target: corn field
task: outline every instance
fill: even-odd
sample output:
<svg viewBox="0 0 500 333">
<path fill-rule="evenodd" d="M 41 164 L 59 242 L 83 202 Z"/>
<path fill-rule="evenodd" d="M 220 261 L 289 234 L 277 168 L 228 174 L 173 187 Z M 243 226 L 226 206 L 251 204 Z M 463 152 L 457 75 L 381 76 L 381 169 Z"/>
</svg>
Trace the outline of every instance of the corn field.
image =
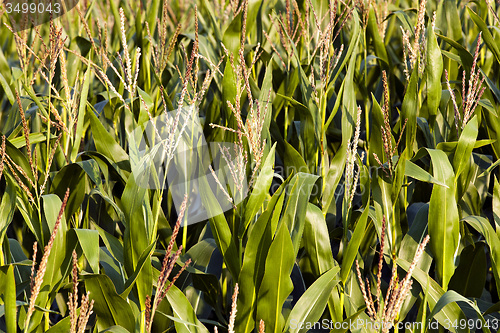
<svg viewBox="0 0 500 333">
<path fill-rule="evenodd" d="M 169 0 L 48 1 L 0 0 L 0 332 L 96 333 L 321 332 L 497 332 L 500 325 L 500 193 L 500 4 L 492 0 Z"/>
</svg>

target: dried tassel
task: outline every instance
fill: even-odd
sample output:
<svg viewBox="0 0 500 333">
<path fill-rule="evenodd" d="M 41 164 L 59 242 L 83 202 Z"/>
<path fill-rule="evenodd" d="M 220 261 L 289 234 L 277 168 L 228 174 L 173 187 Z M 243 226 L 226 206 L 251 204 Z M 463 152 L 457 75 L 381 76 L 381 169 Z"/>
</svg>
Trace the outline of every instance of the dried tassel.
<svg viewBox="0 0 500 333">
<path fill-rule="evenodd" d="M 189 259 L 178 274 L 169 285 L 166 290 L 164 290 L 167 280 L 174 266 L 182 251 L 182 244 L 178 249 L 175 254 L 171 255 L 175 241 L 178 234 L 180 227 L 187 205 L 188 196 L 186 194 L 185 196 L 178 213 L 178 218 L 170 239 L 162 265 L 159 277 L 157 283 L 157 291 L 154 298 L 153 304 L 146 307 L 146 310 L 149 311 L 149 317 L 146 323 L 147 332 L 150 332 L 155 313 L 158 306 L 173 283 L 187 267 L 191 261 L 191 259 Z"/>
<path fill-rule="evenodd" d="M 125 63 L 125 70 L 128 77 L 131 78 L 132 76 L 131 62 L 130 55 L 128 50 L 128 46 L 126 34 L 125 29 L 125 17 L 124 13 L 123 8 L 119 9 L 120 18 L 120 22 L 121 40 L 122 44 Z"/>
<path fill-rule="evenodd" d="M 265 333 L 265 324 L 263 320 L 261 319 L 259 323 L 259 333 Z"/>
<path fill-rule="evenodd" d="M 70 330 L 71 333 L 77 333 L 77 324 L 78 317 L 77 313 L 78 301 L 78 274 L 77 259 L 77 255 L 75 250 L 73 250 L 72 255 L 72 273 L 73 291 L 68 296 L 69 300 L 68 301 L 68 306 L 70 317 L 70 321 L 71 325 Z"/>
<path fill-rule="evenodd" d="M 378 262 L 377 283 L 377 315 L 380 311 L 380 305 L 381 285 L 381 277 L 382 273 L 383 261 L 384 261 L 383 256 L 385 240 L 386 222 L 385 215 L 383 215 L 382 220 L 382 225 L 380 243 L 379 262 Z"/>
<path fill-rule="evenodd" d="M 145 306 L 145 316 L 146 332 L 149 332 L 150 330 L 150 326 L 152 325 L 151 320 L 151 297 L 148 295 L 146 295 Z"/>
<path fill-rule="evenodd" d="M 54 116 L 60 128 L 62 128 L 67 134 L 71 134 L 70 133 L 64 122 L 60 116 L 58 112 L 54 107 L 53 104 L 49 104 L 51 113 L 54 115 Z"/>
<path fill-rule="evenodd" d="M 5 151 L 5 143 L 6 139 L 5 135 L 2 135 L 2 143 L 0 149 L 0 181 L 1 179 L 3 174 L 4 166 L 4 160 L 6 152 Z"/>
<path fill-rule="evenodd" d="M 393 266 L 391 277 L 384 304 L 383 312 L 384 316 L 382 319 L 384 322 L 388 320 L 388 318 L 386 318 L 388 311 L 388 307 L 391 295 L 394 294 L 394 288 L 396 287 L 397 281 L 397 266 L 395 263 Z"/>
<path fill-rule="evenodd" d="M 29 162 L 32 172 L 34 176 L 35 172 L 32 155 L 31 146 L 29 138 L 30 131 L 27 123 L 19 94 L 17 90 L 17 88 L 15 91 L 17 103 L 18 103 L 20 114 L 21 116 L 23 129 L 28 157 Z"/>
<path fill-rule="evenodd" d="M 35 279 L 35 273 L 36 259 L 38 247 L 36 240 L 33 245 L 33 250 L 32 263 L 30 279 L 30 293 L 32 294 L 34 291 Z"/>
<path fill-rule="evenodd" d="M 357 258 L 355 262 L 356 264 L 356 270 L 359 283 L 365 303 L 367 306 L 368 313 L 371 319 L 375 319 L 375 314 L 373 305 L 369 298 L 368 299 L 367 292 L 365 287 L 365 283 L 362 279 L 358 261 Z M 370 293 L 370 290 L 368 290 L 368 293 Z"/>
<path fill-rule="evenodd" d="M 78 329 L 77 333 L 84 333 L 85 331 L 88 320 L 93 311 L 92 311 L 94 303 L 93 299 L 89 304 L 89 296 L 90 292 L 86 292 L 88 293 L 82 297 L 82 303 L 80 309 L 80 313 L 78 325 Z"/>
<path fill-rule="evenodd" d="M 28 180 L 29 183 L 34 189 L 35 185 L 24 169 L 22 168 L 13 161 L 10 156 L 6 154 L 5 156 L 6 156 L 8 160 L 14 167 L 24 178 Z"/>
<path fill-rule="evenodd" d="M 263 32 L 264 34 L 275 54 L 277 54 L 280 60 L 281 64 L 286 71 L 287 69 L 287 67 L 283 60 L 283 59 L 272 42 L 271 39 L 264 29 Z"/>
<path fill-rule="evenodd" d="M 13 168 L 9 161 L 9 159 L 5 159 L 4 161 L 7 165 L 13 175 L 16 180 L 16 181 L 21 188 L 26 194 L 31 202 L 34 203 L 35 201 L 33 196 L 28 188 L 21 180 L 14 169 Z M 7 154 L 6 156 L 9 158 Z"/>
<path fill-rule="evenodd" d="M 237 209 L 233 202 L 233 200 L 224 187 L 220 182 L 211 165 L 209 165 L 209 168 L 214 178 L 220 189 L 226 197 L 231 204 L 233 204 L 233 208 L 236 209 Z"/>
<path fill-rule="evenodd" d="M 189 265 L 192 261 L 192 260 L 193 259 L 189 258 L 182 267 L 176 275 L 165 289 L 164 294 L 165 296 L 171 288 L 175 282 L 185 270 Z"/>
</svg>

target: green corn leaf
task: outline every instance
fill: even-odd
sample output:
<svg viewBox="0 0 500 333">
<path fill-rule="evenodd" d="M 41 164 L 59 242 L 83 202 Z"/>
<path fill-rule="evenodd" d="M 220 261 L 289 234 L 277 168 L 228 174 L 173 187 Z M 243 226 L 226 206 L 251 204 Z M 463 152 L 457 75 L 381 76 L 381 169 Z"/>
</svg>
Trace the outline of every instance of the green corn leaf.
<svg viewBox="0 0 500 333">
<path fill-rule="evenodd" d="M 470 167 L 472 158 L 472 151 L 474 147 L 478 133 L 478 117 L 474 116 L 467 124 L 463 130 L 460 136 L 453 159 L 453 166 L 455 170 L 455 183 L 457 184 L 456 195 L 457 201 L 461 198 L 469 185 L 470 179 L 468 176 L 469 172 L 468 168 Z"/>
<path fill-rule="evenodd" d="M 351 56 L 348 67 L 347 68 L 346 81 L 343 93 L 342 101 L 342 105 L 341 109 L 343 113 L 342 122 L 342 145 L 347 145 L 352 136 L 353 132 L 357 119 L 357 114 L 356 95 L 354 79 L 355 66 L 356 56 Z M 353 53 L 356 54 L 360 43 L 356 43 Z"/>
<path fill-rule="evenodd" d="M 413 178 L 422 181 L 431 183 L 436 184 L 443 187 L 449 187 L 444 183 L 439 181 L 417 165 L 409 160 L 406 160 L 405 165 L 405 176 Z"/>
<path fill-rule="evenodd" d="M 318 277 L 327 271 L 338 265 L 333 257 L 328 229 L 323 213 L 317 206 L 311 203 L 308 203 L 302 243 L 308 255 L 312 271 L 315 277 Z M 329 310 L 332 318 L 341 318 L 342 316 L 340 309 L 336 305 L 338 302 L 338 294 L 335 289 L 330 295 L 328 301 Z"/>
<path fill-rule="evenodd" d="M 482 315 L 481 316 L 481 311 L 475 303 L 453 290 L 451 290 L 444 293 L 436 304 L 433 310 L 430 315 L 430 318 L 432 318 L 438 313 L 447 305 L 451 303 L 464 302 L 471 306 L 476 312 L 483 324 L 483 332 L 490 332 L 488 328 L 484 324 L 486 323 Z M 450 324 L 451 326 L 451 321 Z"/>
<path fill-rule="evenodd" d="M 50 254 L 47 261 L 45 274 L 35 304 L 40 309 L 50 309 L 54 295 L 60 287 L 61 282 L 65 278 L 69 271 L 70 262 L 70 256 L 66 256 L 66 229 L 67 231 L 66 221 L 63 214 L 61 222 L 53 243 Z M 42 196 L 44 214 L 43 218 L 45 223 L 44 234 L 44 240 L 47 243 L 54 228 L 62 203 L 57 195 L 52 194 Z M 35 311 L 32 316 L 26 332 L 34 332 L 40 324 L 43 318 L 43 311 Z"/>
<path fill-rule="evenodd" d="M 339 267 L 334 267 L 325 273 L 312 284 L 300 298 L 295 305 L 290 314 L 285 329 L 287 332 L 294 333 L 308 332 L 306 328 L 295 325 L 295 328 L 291 327 L 291 322 L 300 323 L 313 323 L 319 320 L 323 313 L 330 294 L 334 287 L 340 282 L 336 275 L 339 273 Z"/>
<path fill-rule="evenodd" d="M 459 24 L 455 24 L 460 21 L 460 16 L 455 0 L 445 0 L 439 3 L 436 15 L 436 27 L 441 30 L 444 35 L 449 36 L 450 39 L 458 43 L 462 42 L 463 38 L 462 30 Z"/>
<path fill-rule="evenodd" d="M 152 234 L 152 230 L 155 227 L 149 202 L 149 197 L 147 189 L 138 185 L 133 175 L 128 180 L 122 195 L 121 202 L 127 222 L 123 239 L 124 249 L 124 265 L 129 277 L 133 274 L 140 261 L 142 254 L 154 241 L 147 237 Z M 152 286 L 152 266 L 147 264 L 138 276 L 137 290 L 141 307 L 141 311 L 144 310 L 146 298 L 151 292 Z"/>
<path fill-rule="evenodd" d="M 120 325 L 130 332 L 134 332 L 135 326 L 134 316 L 131 308 L 127 301 L 118 295 L 110 278 L 104 275 L 91 274 L 93 275 L 86 275 L 84 279 L 86 290 L 90 292 L 90 298 L 95 301 L 93 310 L 97 317 L 97 328 L 100 330 L 106 329 L 114 325 Z"/>
<path fill-rule="evenodd" d="M 145 249 L 141 255 L 137 264 L 136 268 L 133 273 L 126 282 L 124 288 L 125 290 L 119 295 L 124 298 L 127 298 L 138 277 L 143 270 L 146 264 L 148 267 L 150 264 L 150 258 L 152 254 L 156 244 L 156 242 L 154 242 Z M 146 294 L 147 296 L 147 291 Z"/>
<path fill-rule="evenodd" d="M 14 274 L 14 266 L 10 264 L 6 273 L 6 277 L 4 294 L 5 310 L 5 317 L 7 333 L 17 333 L 17 325 L 16 314 L 17 310 L 16 306 L 16 284 Z"/>
<path fill-rule="evenodd" d="M 318 277 L 327 271 L 333 268 L 336 264 L 335 259 L 334 261 L 330 243 L 330 239 L 328 236 L 328 230 L 325 219 L 320 209 L 312 203 L 308 203 L 303 236 L 303 244 L 307 253 L 309 254 L 312 264 L 312 272 Z"/>
<path fill-rule="evenodd" d="M 6 178 L 6 184 L 7 182 L 6 190 L 3 194 L 0 203 L 0 248 L 2 245 L 8 228 L 14 216 L 16 204 L 16 199 L 17 195 L 16 191 L 16 187 L 10 178 Z M 4 258 L 1 258 L 3 263 Z"/>
<path fill-rule="evenodd" d="M 223 42 L 229 52 L 237 56 L 237 53 L 240 46 L 240 40 L 242 21 L 242 11 L 240 11 L 236 18 L 235 16 L 229 25 L 223 32 Z M 247 34 L 249 33 L 255 24 L 258 12 L 263 0 L 249 0 L 248 3 L 247 22 L 246 24 Z"/>
<path fill-rule="evenodd" d="M 246 333 L 251 331 L 255 325 L 254 316 L 254 312 L 256 308 L 257 295 L 265 270 L 266 259 L 274 232 L 272 228 L 272 217 L 273 211 L 277 211 L 277 216 L 281 214 L 281 209 L 284 197 L 284 190 L 289 182 L 287 180 L 274 194 L 269 203 L 267 208 L 254 224 L 250 226 L 247 245 L 245 251 L 241 272 L 238 279 L 240 286 L 245 286 L 240 289 L 237 301 L 237 307 L 239 315 L 236 317 L 235 328 L 238 332 L 242 332 Z M 278 204 L 281 198 L 281 205 Z"/>
<path fill-rule="evenodd" d="M 69 219 L 71 216 L 79 210 L 85 197 L 86 185 L 86 179 L 84 171 L 78 164 L 69 164 L 60 169 L 54 177 L 51 186 L 51 193 L 54 193 L 63 198 L 68 187 L 70 190 L 70 196 L 69 196 L 65 211 L 65 217 Z"/>
<path fill-rule="evenodd" d="M 258 294 L 256 320 L 257 324 L 262 319 L 266 324 L 266 331 L 273 333 L 281 332 L 285 324 L 282 312 L 283 304 L 288 296 L 293 291 L 293 285 L 290 276 L 293 266 L 295 258 L 294 254 L 290 250 L 293 246 L 287 226 L 282 220 L 275 237 L 269 249 L 269 253 L 266 260 L 265 271 Z"/>
<path fill-rule="evenodd" d="M 166 298 L 172 308 L 173 313 L 175 317 L 180 319 L 180 321 L 175 321 L 176 332 L 183 333 L 207 333 L 209 332 L 206 328 L 196 317 L 196 315 L 191 305 L 186 297 L 181 290 L 180 290 L 174 285 L 173 285 L 166 294 Z"/>
<path fill-rule="evenodd" d="M 46 140 L 46 134 L 42 133 L 30 133 L 29 136 L 30 144 L 34 144 L 47 141 Z M 25 136 L 21 136 L 23 137 L 12 138 L 14 139 L 10 140 L 13 145 L 17 148 L 20 149 L 26 146 Z M 56 139 L 57 137 L 58 136 L 51 135 L 51 139 Z"/>
<path fill-rule="evenodd" d="M 49 329 L 46 333 L 66 333 L 70 331 L 71 327 L 71 318 L 68 316 L 61 320 L 56 324 Z M 79 313 L 79 308 L 77 311 L 78 315 Z M 125 331 L 125 333 L 127 332 L 129 331 Z"/>
<path fill-rule="evenodd" d="M 79 151 L 81 140 L 84 134 L 83 131 L 85 119 L 85 114 L 88 92 L 89 92 L 91 77 L 91 69 L 92 68 L 88 67 L 85 73 L 83 81 L 83 86 L 80 97 L 80 102 L 78 110 L 78 118 L 79 120 L 77 124 L 73 146 L 71 151 L 70 160 L 74 162 Z"/>
<path fill-rule="evenodd" d="M 435 185 L 432 190 L 429 209 L 429 224 L 430 248 L 436 261 L 436 269 L 438 278 L 444 290 L 447 290 L 448 283 L 455 270 L 455 253 L 458 247 L 459 235 L 459 216 L 455 196 L 454 173 L 450 163 L 445 153 L 441 151 L 431 149 L 427 149 L 432 160 L 433 166 L 434 177 L 448 186 L 448 188 Z"/>
<path fill-rule="evenodd" d="M 322 207 L 323 215 L 327 216 L 326 215 L 329 210 L 331 206 L 335 206 L 335 201 L 334 199 L 336 190 L 339 183 L 344 172 L 347 157 L 347 153 L 348 145 L 341 145 L 341 146 L 333 158 L 330 164 L 328 173 L 324 182 L 325 183 L 323 192 L 322 203 Z"/>
<path fill-rule="evenodd" d="M 472 155 L 472 151 L 474 147 L 478 133 L 478 117 L 474 116 L 467 124 L 461 133 L 453 160 L 453 165 L 455 172 L 455 182 L 464 170 Z"/>
<path fill-rule="evenodd" d="M 15 98 L 10 87 L 2 73 L 0 71 L 0 83 L 9 101 L 12 105 L 15 103 Z"/>
<path fill-rule="evenodd" d="M 310 194 L 313 189 L 318 176 L 317 176 L 300 172 L 292 178 L 290 185 L 291 189 L 288 194 L 287 203 L 280 223 L 284 224 L 288 227 L 293 245 L 293 254 L 297 255 L 302 237 L 309 198 Z"/>
<path fill-rule="evenodd" d="M 285 170 L 285 177 L 289 177 L 299 172 L 309 173 L 309 169 L 306 163 L 303 158 L 292 145 L 285 141 L 285 149 L 283 158 L 285 163 L 287 167 Z"/>
<path fill-rule="evenodd" d="M 411 158 L 413 154 L 413 143 L 415 139 L 416 135 L 417 117 L 417 110 L 419 109 L 418 92 L 418 68 L 415 68 L 412 72 L 410 79 L 403 102 L 401 112 L 401 122 L 404 122 L 407 118 L 407 123 L 405 129 L 406 137 L 405 135 L 406 148 L 408 151 L 408 157 Z M 428 100 L 429 102 L 429 95 Z M 438 103 L 439 106 L 439 100 Z"/>
<path fill-rule="evenodd" d="M 374 205 L 376 213 L 376 227 L 379 234 L 380 234 L 381 230 L 383 216 L 385 216 L 387 231 L 387 241 L 390 247 L 390 250 L 394 252 L 398 252 L 402 237 L 402 232 L 400 223 L 395 219 L 400 216 L 395 216 L 393 208 L 394 203 L 392 201 L 392 185 L 387 177 L 383 175 L 383 171 L 379 168 L 378 171 L 379 175 L 372 178 L 372 183 L 371 183 L 373 195 Z"/>
<path fill-rule="evenodd" d="M 451 38 L 438 34 L 435 35 L 440 38 L 449 44 L 456 49 L 460 57 L 463 66 L 466 71 L 466 72 L 468 76 L 470 72 L 472 67 L 473 61 L 473 56 L 460 44 Z"/>
<path fill-rule="evenodd" d="M 264 201 L 268 195 L 269 188 L 271 184 L 274 174 L 273 169 L 275 154 L 275 150 L 276 144 L 274 144 L 265 161 L 259 174 L 245 208 L 245 217 L 244 224 L 240 225 L 239 237 L 241 238 L 246 231 L 250 222 L 255 216 L 260 209 Z"/>
<path fill-rule="evenodd" d="M 337 329 L 333 328 L 330 332 L 331 333 L 343 333 L 347 332 L 350 328 L 352 323 L 356 322 L 357 317 L 364 313 L 367 307 L 363 307 L 343 321 L 339 325 L 340 328 Z M 336 323 L 333 323 L 334 328 Z M 330 326 L 332 326 L 332 323 L 330 323 Z M 356 327 L 357 326 L 353 327 L 356 328 Z"/>
<path fill-rule="evenodd" d="M 118 325 L 114 325 L 102 331 L 99 332 L 102 333 L 125 333 L 130 332 L 124 328 L 123 327 Z"/>
<path fill-rule="evenodd" d="M 199 179 L 200 193 L 203 204 L 209 216 L 210 227 L 219 250 L 223 256 L 229 270 L 234 277 L 238 276 L 241 268 L 238 251 L 232 234 L 227 221 L 219 204 L 215 197 L 205 176 L 203 173 Z"/>
<path fill-rule="evenodd" d="M 383 146 L 381 128 L 384 124 L 384 120 L 380 104 L 377 101 L 374 95 L 372 93 L 372 107 L 371 111 L 372 119 L 372 123 L 370 128 L 369 149 L 368 155 L 369 165 L 374 166 L 378 166 L 378 162 L 373 158 L 375 153 L 383 164 L 385 161 L 385 155 L 383 150 Z"/>
</svg>

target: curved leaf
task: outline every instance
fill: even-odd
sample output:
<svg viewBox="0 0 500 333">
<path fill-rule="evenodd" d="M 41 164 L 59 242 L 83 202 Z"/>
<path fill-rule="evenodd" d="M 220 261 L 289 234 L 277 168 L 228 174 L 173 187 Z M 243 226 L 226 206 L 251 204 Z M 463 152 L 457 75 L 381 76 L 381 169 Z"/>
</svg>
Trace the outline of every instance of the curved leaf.
<svg viewBox="0 0 500 333">
<path fill-rule="evenodd" d="M 486 240 L 490 250 L 490 255 L 492 263 L 492 269 L 495 279 L 497 287 L 497 292 L 500 297 L 500 240 L 497 236 L 490 223 L 485 218 L 477 216 L 469 216 L 463 219 L 480 233 L 481 233 Z"/>
<path fill-rule="evenodd" d="M 281 210 L 285 194 L 283 192 L 289 182 L 285 182 L 275 193 L 263 214 L 258 219 L 250 228 L 247 244 L 245 250 L 242 267 L 238 280 L 239 284 L 245 287 L 240 289 L 239 295 L 237 301 L 237 307 L 239 315 L 236 317 L 235 326 L 236 331 L 246 333 L 251 331 L 255 323 L 254 318 L 254 313 L 256 306 L 257 294 L 261 284 L 265 271 L 266 258 L 271 244 L 273 235 L 272 216 L 274 211 L 278 217 L 281 213 Z"/>
<path fill-rule="evenodd" d="M 414 163 L 409 160 L 405 160 L 405 176 L 413 178 L 418 180 L 435 184 L 442 186 L 447 188 L 448 186 L 444 183 L 438 180 L 432 176 L 426 171 Z"/>
<path fill-rule="evenodd" d="M 333 268 L 337 264 L 333 258 L 330 242 L 329 234 L 325 219 L 320 209 L 312 203 L 308 203 L 304 229 L 302 243 L 311 260 L 312 270 L 317 278 L 327 271 Z"/>
<path fill-rule="evenodd" d="M 374 50 L 376 55 L 381 61 L 379 62 L 381 67 L 388 72 L 390 70 L 391 62 L 389 56 L 388 58 L 386 47 L 382 38 L 380 35 L 378 28 L 377 20 L 374 9 L 371 5 L 369 11 L 367 30 L 366 30 L 371 38 L 373 39 L 374 46 Z"/>
<path fill-rule="evenodd" d="M 167 298 L 169 302 L 175 317 L 181 319 L 181 321 L 175 321 L 175 328 L 178 333 L 209 333 L 205 326 L 196 318 L 196 315 L 191 305 L 185 295 L 174 285 L 173 285 L 166 294 L 166 298 Z"/>
<path fill-rule="evenodd" d="M 256 181 L 251 194 L 246 204 L 245 209 L 245 215 L 244 224 L 240 224 L 239 237 L 241 238 L 246 231 L 251 220 L 257 213 L 261 208 L 264 201 L 268 195 L 269 188 L 271 184 L 274 174 L 273 168 L 275 155 L 276 142 L 271 149 Z"/>
<path fill-rule="evenodd" d="M 111 326 L 118 325 L 122 326 L 130 332 L 134 332 L 135 326 L 134 316 L 131 308 L 127 301 L 118 295 L 110 278 L 104 275 L 85 275 L 84 278 L 86 290 L 90 292 L 90 298 L 95 301 L 93 310 L 97 316 L 97 329 L 102 330 L 108 328 Z"/>
<path fill-rule="evenodd" d="M 500 62 L 500 50 L 498 47 L 497 43 L 489 31 L 488 27 L 485 22 L 481 19 L 481 17 L 476 14 L 471 8 L 467 6 L 467 9 L 471 18 L 479 29 L 481 30 L 483 39 L 496 58 L 497 62 Z"/>
<path fill-rule="evenodd" d="M 463 249 L 460 255 L 460 262 L 450 282 L 449 287 L 467 297 L 472 297 L 479 298 L 481 297 L 486 280 L 487 270 L 487 263 L 484 242 L 477 242 L 477 243 L 469 245 Z"/>
<path fill-rule="evenodd" d="M 119 144 L 115 140 L 112 135 L 108 133 L 96 116 L 93 111 L 86 112 L 88 113 L 90 120 L 90 124 L 95 144 L 97 151 L 101 153 L 107 157 L 115 163 L 115 167 L 123 170 L 129 172 L 131 171 L 130 166 L 129 158 L 127 154 Z"/>
<path fill-rule="evenodd" d="M 451 303 L 464 302 L 471 306 L 476 312 L 478 316 L 479 316 L 483 323 L 485 323 L 483 316 L 481 315 L 481 311 L 475 303 L 454 291 L 450 290 L 443 294 L 435 306 L 429 317 L 432 318 L 438 313 L 447 305 Z M 490 332 L 489 331 L 485 324 L 483 328 L 487 330 L 486 332 Z"/>
<path fill-rule="evenodd" d="M 287 191 L 288 197 L 285 209 L 281 222 L 288 227 L 293 245 L 294 256 L 297 255 L 302 237 L 309 198 L 318 176 L 317 176 L 300 172 L 292 178 L 289 186 L 291 186 L 291 190 Z"/>
<path fill-rule="evenodd" d="M 81 247 L 94 274 L 99 274 L 99 233 L 97 230 L 79 229 L 73 229 L 77 236 Z"/>
</svg>

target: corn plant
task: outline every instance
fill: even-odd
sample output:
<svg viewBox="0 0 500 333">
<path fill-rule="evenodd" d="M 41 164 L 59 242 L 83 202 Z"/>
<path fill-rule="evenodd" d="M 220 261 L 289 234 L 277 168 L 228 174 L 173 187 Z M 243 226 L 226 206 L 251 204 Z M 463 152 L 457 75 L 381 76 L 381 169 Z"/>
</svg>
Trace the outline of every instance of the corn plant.
<svg viewBox="0 0 500 333">
<path fill-rule="evenodd" d="M 500 188 L 499 179 L 500 135 L 500 5 L 493 1 L 415 0 L 221 0 L 63 1 L 37 2 L 36 8 L 21 0 L 0 1 L 0 332 L 105 332 L 128 333 L 173 332 L 386 332 L 404 330 L 412 332 L 496 332 L 500 324 Z"/>
</svg>

